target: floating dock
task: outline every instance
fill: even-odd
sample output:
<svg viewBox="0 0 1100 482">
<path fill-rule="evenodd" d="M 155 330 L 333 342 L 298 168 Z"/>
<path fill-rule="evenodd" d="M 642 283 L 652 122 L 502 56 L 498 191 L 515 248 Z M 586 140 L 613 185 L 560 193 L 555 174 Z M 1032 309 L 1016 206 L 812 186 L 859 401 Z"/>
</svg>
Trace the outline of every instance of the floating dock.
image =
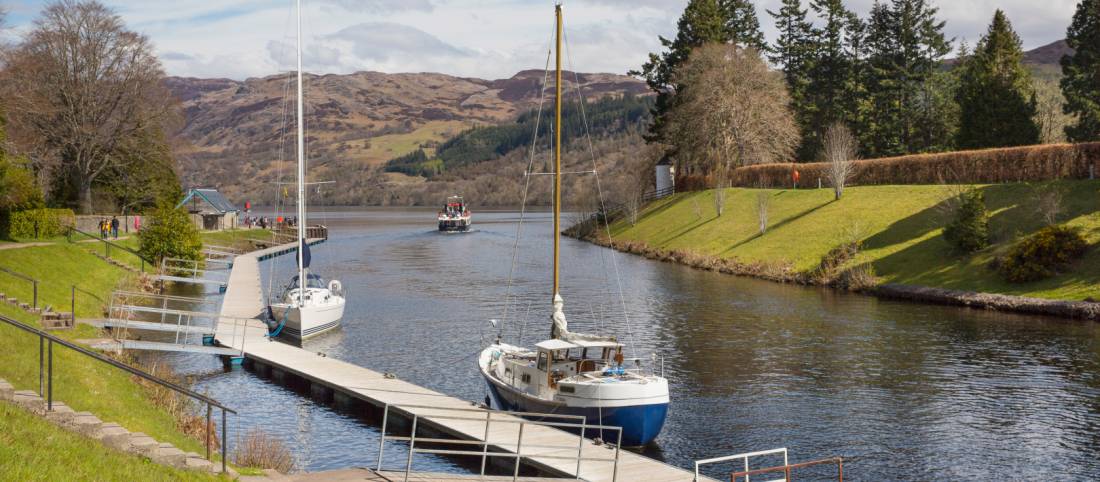
<svg viewBox="0 0 1100 482">
<path fill-rule="evenodd" d="M 517 433 L 518 418 L 494 412 L 491 428 L 489 422 L 442 415 L 439 410 L 480 410 L 489 418 L 489 411 L 478 408 L 468 401 L 460 400 L 378 372 L 268 339 L 266 324 L 258 319 L 248 324 L 244 336 L 231 337 L 231 320 L 258 318 L 265 309 L 258 261 L 295 251 L 296 242 L 236 256 L 233 262 L 220 313 L 228 323 L 218 323 L 218 341 L 233 339 L 225 345 L 240 352 L 248 362 L 278 378 L 292 375 L 308 382 L 312 393 L 326 394 L 338 401 L 358 400 L 390 413 L 393 407 L 413 406 L 399 410 L 405 414 L 417 417 L 420 426 L 466 441 L 484 441 L 490 452 L 514 454 L 522 437 L 521 459 L 527 465 L 551 476 L 576 478 L 594 482 L 693 481 L 695 473 L 628 451 L 616 451 L 595 442 L 552 427 L 528 424 Z M 610 453 L 618 457 L 615 464 L 606 462 Z M 509 417 L 517 423 L 497 423 Z M 484 383 L 479 379 L 471 378 L 470 383 Z M 585 460 L 578 464 L 577 456 Z"/>
</svg>

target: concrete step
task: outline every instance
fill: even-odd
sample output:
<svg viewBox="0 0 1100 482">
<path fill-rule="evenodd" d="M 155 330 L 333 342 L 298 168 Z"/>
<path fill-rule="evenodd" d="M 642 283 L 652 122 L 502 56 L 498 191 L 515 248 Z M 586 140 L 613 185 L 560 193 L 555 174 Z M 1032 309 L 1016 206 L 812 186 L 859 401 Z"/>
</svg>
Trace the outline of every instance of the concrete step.
<svg viewBox="0 0 1100 482">
<path fill-rule="evenodd" d="M 161 446 L 159 442 L 143 433 L 139 432 L 135 432 L 131 434 L 129 446 L 124 450 L 135 455 L 150 457 L 153 451 Z"/>
<path fill-rule="evenodd" d="M 214 464 L 210 461 L 195 453 L 191 452 L 186 454 L 186 458 L 182 467 L 187 470 L 191 470 L 207 472 L 212 472 Z"/>
<path fill-rule="evenodd" d="M 75 411 L 64 403 L 59 401 L 54 401 L 52 404 L 52 410 L 46 412 L 46 419 L 59 425 L 68 425 L 76 415 Z"/>
<path fill-rule="evenodd" d="M 185 453 L 169 443 L 161 443 L 160 446 L 152 450 L 149 458 L 156 463 L 163 465 L 168 465 L 181 468 L 187 458 Z"/>
<path fill-rule="evenodd" d="M 27 311 L 31 309 L 31 305 L 28 303 L 19 303 L 19 307 L 24 310 Z"/>
<path fill-rule="evenodd" d="M 14 392 L 13 402 L 27 410 L 37 414 L 43 414 L 45 411 L 45 400 L 35 392 L 30 390 L 20 390 Z"/>
<path fill-rule="evenodd" d="M 13 386 L 5 380 L 0 379 L 0 400 L 10 401 L 13 399 L 15 390 Z"/>
<path fill-rule="evenodd" d="M 72 429 L 76 432 L 86 436 L 92 436 L 99 430 L 103 423 L 100 419 L 88 412 L 78 412 L 73 418 L 71 422 Z"/>
<path fill-rule="evenodd" d="M 93 438 L 100 440 L 106 445 L 115 449 L 125 451 L 131 436 L 130 432 L 116 423 L 105 423 L 93 434 Z"/>
</svg>

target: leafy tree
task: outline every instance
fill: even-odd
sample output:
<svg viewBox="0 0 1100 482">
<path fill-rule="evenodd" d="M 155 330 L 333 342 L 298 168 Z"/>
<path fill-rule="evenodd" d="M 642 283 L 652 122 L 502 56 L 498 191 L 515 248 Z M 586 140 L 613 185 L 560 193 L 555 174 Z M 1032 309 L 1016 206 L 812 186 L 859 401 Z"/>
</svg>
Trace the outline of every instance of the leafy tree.
<svg viewBox="0 0 1100 482">
<path fill-rule="evenodd" d="M 954 204 L 954 218 L 945 228 L 943 232 L 944 238 L 961 253 L 971 253 L 984 248 L 989 245 L 989 217 L 984 201 L 984 196 L 979 190 L 971 190 L 957 195 L 956 199 L 952 200 Z"/>
<path fill-rule="evenodd" d="M 22 43 L 5 57 L 6 64 L 1 84 L 11 122 L 12 136 L 23 151 L 36 153 L 36 160 L 50 163 L 48 168 L 61 174 L 81 211 L 88 214 L 92 209 L 92 188 L 106 172 L 119 165 L 135 139 L 154 139 L 178 114 L 176 103 L 164 84 L 164 72 L 147 37 L 126 29 L 120 17 L 108 8 L 93 0 L 58 0 L 47 5 Z"/>
<path fill-rule="evenodd" d="M 1067 31 L 1066 42 L 1075 52 L 1071 55 L 1066 55 L 1061 59 L 1062 73 L 1061 87 L 1066 101 L 1063 107 L 1065 113 L 1076 116 L 1076 123 L 1065 127 L 1067 140 L 1074 142 L 1080 142 L 1100 140 L 1100 0 L 1080 0 L 1072 21 Z"/>
<path fill-rule="evenodd" d="M 672 41 L 663 37 L 659 37 L 664 53 L 650 53 L 649 58 L 640 71 L 630 71 L 630 75 L 641 77 L 658 96 L 653 111 L 653 121 L 646 139 L 651 142 L 662 142 L 674 144 L 664 132 L 666 115 L 672 106 L 674 96 L 681 88 L 673 83 L 674 72 L 690 55 L 693 49 L 710 42 L 725 42 L 729 40 L 730 26 L 717 0 L 690 0 L 677 24 L 677 36 Z"/>
<path fill-rule="evenodd" d="M 1034 120 L 1036 113 L 1036 96 L 1030 73 L 1022 64 L 1023 54 L 1021 42 L 1004 13 L 997 9 L 987 32 L 978 42 L 972 56 L 963 60 L 960 68 L 960 85 L 956 95 L 961 114 L 956 144 L 959 148 L 970 149 L 1038 144 L 1040 131 Z"/>
<path fill-rule="evenodd" d="M 761 52 L 766 51 L 767 45 L 760 27 L 754 4 L 749 0 L 719 0 L 719 7 L 724 16 L 726 31 L 726 41 L 731 42 L 743 47 L 749 47 Z"/>
<path fill-rule="evenodd" d="M 139 250 L 143 255 L 159 264 L 161 260 L 168 257 L 195 260 L 201 260 L 202 242 L 197 229 L 186 211 L 181 208 L 176 208 L 171 200 L 163 199 L 159 203 L 148 219 L 143 225 L 139 235 Z"/>
</svg>

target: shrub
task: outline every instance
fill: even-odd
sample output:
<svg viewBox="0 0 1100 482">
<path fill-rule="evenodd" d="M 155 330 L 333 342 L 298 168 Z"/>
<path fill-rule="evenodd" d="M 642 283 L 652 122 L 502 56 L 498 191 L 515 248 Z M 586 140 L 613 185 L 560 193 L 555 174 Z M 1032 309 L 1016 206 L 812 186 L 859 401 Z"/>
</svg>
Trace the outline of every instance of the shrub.
<svg viewBox="0 0 1100 482">
<path fill-rule="evenodd" d="M 175 258 L 195 260 L 201 260 L 202 242 L 198 231 L 184 210 L 175 208 L 170 204 L 162 202 L 153 212 L 139 234 L 139 249 L 143 256 L 154 261 L 159 264 L 164 258 Z"/>
<path fill-rule="evenodd" d="M 954 219 L 944 228 L 943 237 L 960 252 L 969 253 L 982 249 L 989 245 L 988 213 L 985 207 L 983 194 L 979 191 L 973 190 L 958 194 L 954 211 Z"/>
<path fill-rule="evenodd" d="M 12 238 L 35 238 L 35 223 L 39 226 L 37 232 L 39 238 L 46 238 L 65 234 L 67 228 L 75 225 L 75 216 L 72 210 L 68 209 L 31 209 L 11 212 L 8 218 L 8 236 Z"/>
<path fill-rule="evenodd" d="M 1008 253 L 997 265 L 997 269 L 1005 280 L 1014 283 L 1021 283 L 1039 280 L 1052 276 L 1065 267 L 1069 262 L 1082 256 L 1088 246 L 1078 227 L 1056 226 L 1048 226 L 1015 244 Z"/>
<path fill-rule="evenodd" d="M 236 465 L 244 467 L 267 469 L 273 469 L 281 473 L 289 473 L 294 467 L 293 455 L 281 440 L 273 437 L 260 430 L 253 430 L 248 433 L 244 440 L 236 445 L 233 452 L 233 460 Z"/>
</svg>

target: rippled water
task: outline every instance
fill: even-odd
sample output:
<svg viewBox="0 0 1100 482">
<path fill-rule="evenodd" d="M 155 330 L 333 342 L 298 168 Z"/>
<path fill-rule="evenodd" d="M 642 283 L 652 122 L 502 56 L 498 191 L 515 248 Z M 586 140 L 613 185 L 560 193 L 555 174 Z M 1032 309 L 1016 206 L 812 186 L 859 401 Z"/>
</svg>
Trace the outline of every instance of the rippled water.
<svg viewBox="0 0 1100 482">
<path fill-rule="evenodd" d="M 661 356 L 673 392 L 668 424 L 647 454 L 686 468 L 696 459 L 787 446 L 794 461 L 840 455 L 850 459 L 844 473 L 850 480 L 917 479 L 1047 479 L 1080 480 L 1100 478 L 1100 328 L 1095 324 L 896 302 L 720 275 L 650 261 L 567 239 L 563 241 L 563 291 L 572 328 L 616 333 L 642 356 Z M 436 233 L 433 212 L 413 210 L 369 210 L 325 213 L 332 240 L 314 250 L 314 267 L 323 275 L 340 279 L 350 292 L 343 330 L 306 343 L 305 348 L 400 377 L 463 399 L 483 400 L 486 389 L 476 370 L 474 356 L 494 333 L 488 319 L 503 319 L 518 213 L 475 212 L 475 233 L 453 235 Z M 239 369 L 225 374 L 213 358 L 179 355 L 180 366 L 199 375 L 198 388 L 242 411 L 229 425 L 237 434 L 259 426 L 289 442 L 298 454 L 300 467 L 312 470 L 371 465 L 377 457 L 378 428 Z M 549 219 L 542 213 L 523 226 L 511 292 L 518 296 L 504 325 L 506 340 L 523 335 L 529 345 L 549 332 Z M 450 460 L 417 456 L 417 469 L 463 471 Z M 274 262 L 278 282 L 293 266 L 292 256 Z M 399 447 L 387 448 L 387 460 L 399 466 L 405 461 Z M 621 280 L 624 296 L 620 300 L 615 279 Z M 712 469 L 715 475 L 726 473 L 729 466 Z"/>
</svg>

